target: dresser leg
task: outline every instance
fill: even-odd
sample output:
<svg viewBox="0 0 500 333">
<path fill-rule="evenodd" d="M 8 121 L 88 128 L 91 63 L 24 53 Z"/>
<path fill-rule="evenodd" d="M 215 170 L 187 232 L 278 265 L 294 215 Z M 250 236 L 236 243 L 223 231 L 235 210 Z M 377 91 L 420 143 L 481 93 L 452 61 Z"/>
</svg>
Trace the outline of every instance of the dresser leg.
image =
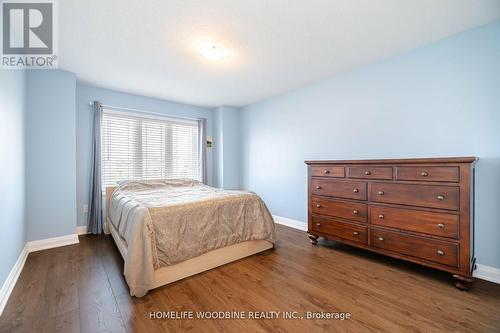
<svg viewBox="0 0 500 333">
<path fill-rule="evenodd" d="M 474 280 L 473 278 L 470 278 L 455 274 L 454 273 L 453 277 L 455 281 L 455 286 L 460 290 L 465 291 L 469 290 Z"/>
<path fill-rule="evenodd" d="M 312 235 L 313 234 L 308 234 L 309 239 L 310 239 L 312 244 L 315 245 L 318 243 L 317 238 L 318 240 L 318 236 Z"/>
</svg>

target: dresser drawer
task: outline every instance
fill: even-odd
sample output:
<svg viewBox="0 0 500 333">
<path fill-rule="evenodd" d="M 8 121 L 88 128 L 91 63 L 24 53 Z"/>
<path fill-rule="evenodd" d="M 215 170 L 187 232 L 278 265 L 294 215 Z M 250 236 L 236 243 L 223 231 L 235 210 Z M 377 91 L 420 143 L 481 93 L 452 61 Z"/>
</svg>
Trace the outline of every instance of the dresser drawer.
<svg viewBox="0 0 500 333">
<path fill-rule="evenodd" d="M 454 243 L 424 238 L 376 228 L 371 228 L 371 245 L 378 248 L 403 254 L 455 267 L 458 267 L 458 245 Z"/>
<path fill-rule="evenodd" d="M 313 214 L 326 215 L 361 222 L 367 222 L 367 206 L 366 204 L 329 199 L 312 196 L 312 210 Z"/>
<path fill-rule="evenodd" d="M 454 186 L 443 186 L 404 184 L 382 183 L 371 183 L 369 186 L 369 200 L 376 202 L 401 204 L 426 207 L 447 209 L 452 210 L 458 210 L 459 206 L 459 188 Z"/>
<path fill-rule="evenodd" d="M 350 223 L 343 222 L 318 216 L 312 216 L 312 223 L 313 221 L 312 230 L 323 233 L 356 242 L 367 244 L 367 227 Z"/>
<path fill-rule="evenodd" d="M 342 198 L 361 200 L 367 200 L 367 184 L 364 182 L 344 181 L 331 179 L 322 179 L 316 178 L 311 180 L 311 194 L 330 196 Z"/>
<path fill-rule="evenodd" d="M 347 167 L 348 171 L 347 173 L 349 178 L 372 179 L 389 180 L 393 179 L 393 167 L 387 167 L 365 166 L 353 166 L 351 167 Z"/>
<path fill-rule="evenodd" d="M 398 208 L 370 205 L 370 224 L 396 228 L 409 231 L 418 232 L 444 237 L 458 238 L 459 215 L 440 213 Z"/>
<path fill-rule="evenodd" d="M 343 166 L 309 166 L 309 168 L 310 176 L 317 177 L 331 177 L 344 178 L 345 176 L 345 171 Z"/>
<path fill-rule="evenodd" d="M 450 182 L 459 182 L 459 168 L 452 166 L 437 166 L 429 167 L 423 166 L 415 167 L 397 167 L 397 180 L 407 180 L 414 181 L 412 180 L 425 181 Z"/>
</svg>

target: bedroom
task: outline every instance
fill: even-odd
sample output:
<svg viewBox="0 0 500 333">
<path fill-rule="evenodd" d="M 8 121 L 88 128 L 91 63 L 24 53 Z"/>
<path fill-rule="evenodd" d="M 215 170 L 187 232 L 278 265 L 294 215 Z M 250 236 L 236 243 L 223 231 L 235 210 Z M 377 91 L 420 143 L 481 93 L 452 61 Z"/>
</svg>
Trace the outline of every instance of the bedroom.
<svg viewBox="0 0 500 333">
<path fill-rule="evenodd" d="M 4 201 L 0 229 L 0 332 L 285 331 L 421 331 L 500 332 L 500 205 L 500 1 L 388 1 L 131 1 L 36 1 L 2 1 L 2 67 L 0 71 L 0 196 Z"/>
</svg>

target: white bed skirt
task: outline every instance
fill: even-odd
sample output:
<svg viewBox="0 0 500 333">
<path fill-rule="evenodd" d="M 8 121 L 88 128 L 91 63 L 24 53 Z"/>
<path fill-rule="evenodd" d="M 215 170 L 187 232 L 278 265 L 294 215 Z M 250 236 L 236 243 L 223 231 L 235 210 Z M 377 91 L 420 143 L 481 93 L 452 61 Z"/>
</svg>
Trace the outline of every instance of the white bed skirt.
<svg viewBox="0 0 500 333">
<path fill-rule="evenodd" d="M 247 241 L 222 248 L 210 251 L 199 256 L 179 263 L 174 265 L 162 267 L 156 270 L 154 274 L 154 280 L 153 289 L 214 268 L 243 258 L 273 248 L 273 243 L 265 240 L 255 240 L 253 241 Z M 127 248 L 126 244 L 112 224 L 108 222 L 108 228 L 124 260 L 127 255 Z"/>
</svg>

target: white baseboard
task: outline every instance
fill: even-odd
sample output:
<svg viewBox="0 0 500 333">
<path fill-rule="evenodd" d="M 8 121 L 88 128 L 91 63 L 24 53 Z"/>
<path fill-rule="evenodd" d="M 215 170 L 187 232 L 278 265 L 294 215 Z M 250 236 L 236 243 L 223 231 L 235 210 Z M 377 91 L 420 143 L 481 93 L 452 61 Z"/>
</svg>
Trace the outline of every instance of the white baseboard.
<svg viewBox="0 0 500 333">
<path fill-rule="evenodd" d="M 0 290 L 0 315 L 1 315 L 9 298 L 11 293 L 14 288 L 21 273 L 29 253 L 42 250 L 79 243 L 78 237 L 77 233 L 68 235 L 52 238 L 33 241 L 27 242 L 24 247 Z"/>
<path fill-rule="evenodd" d="M 492 282 L 499 284 L 500 284 L 500 268 L 498 268 L 481 264 L 477 264 L 477 267 L 473 274 L 474 277 Z"/>
<path fill-rule="evenodd" d="M 26 244 L 20 254 L 17 260 L 6 279 L 0 290 L 0 315 L 1 315 L 9 298 L 12 291 L 23 268 L 27 258 L 28 254 L 28 249 Z"/>
<path fill-rule="evenodd" d="M 300 221 L 288 218 L 275 215 L 273 215 L 275 222 L 276 223 L 290 227 L 296 229 L 304 231 L 307 231 L 307 223 L 305 222 Z"/>
<path fill-rule="evenodd" d="M 29 253 L 33 252 L 53 248 L 58 247 L 75 244 L 79 243 L 78 234 L 72 234 L 68 235 L 51 238 L 27 242 L 27 246 Z"/>
<path fill-rule="evenodd" d="M 79 235 L 83 235 L 88 234 L 87 227 L 88 226 L 77 226 L 77 234 Z"/>
</svg>

